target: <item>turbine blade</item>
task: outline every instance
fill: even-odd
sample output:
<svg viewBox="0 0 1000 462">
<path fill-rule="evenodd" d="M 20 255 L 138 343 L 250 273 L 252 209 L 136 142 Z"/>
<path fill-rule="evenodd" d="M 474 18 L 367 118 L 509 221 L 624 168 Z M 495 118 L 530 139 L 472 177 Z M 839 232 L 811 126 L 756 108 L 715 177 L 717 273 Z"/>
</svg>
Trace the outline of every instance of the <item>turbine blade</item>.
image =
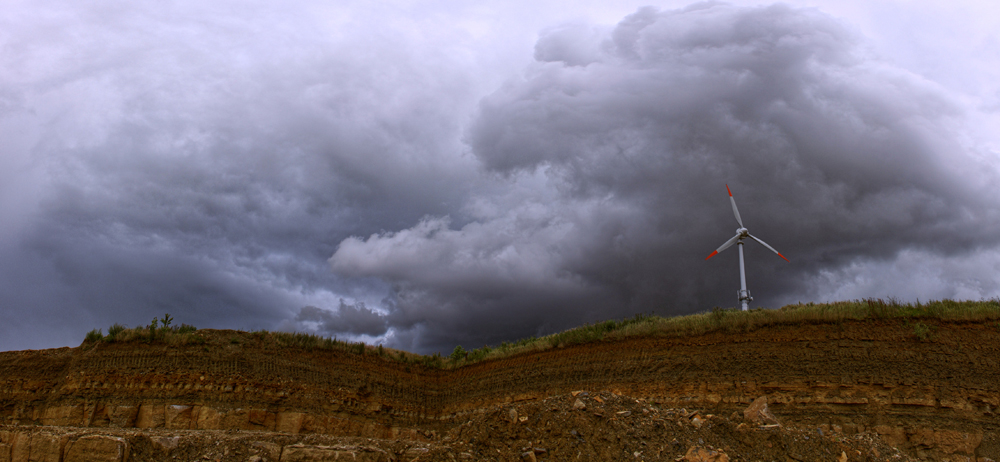
<svg viewBox="0 0 1000 462">
<path fill-rule="evenodd" d="M 740 238 L 739 233 L 732 238 L 727 241 L 723 244 L 705 259 L 706 261 L 720 252 L 730 247 Z"/>
<path fill-rule="evenodd" d="M 731 202 L 734 214 L 741 228 L 745 227 L 744 226 L 741 219 L 739 212 L 732 194 L 727 184 L 726 186 Z"/>
<path fill-rule="evenodd" d="M 791 262 L 779 252 L 769 245 L 760 239 L 752 235 L 747 234 L 749 237 L 760 244 L 764 246 L 785 260 Z"/>
</svg>

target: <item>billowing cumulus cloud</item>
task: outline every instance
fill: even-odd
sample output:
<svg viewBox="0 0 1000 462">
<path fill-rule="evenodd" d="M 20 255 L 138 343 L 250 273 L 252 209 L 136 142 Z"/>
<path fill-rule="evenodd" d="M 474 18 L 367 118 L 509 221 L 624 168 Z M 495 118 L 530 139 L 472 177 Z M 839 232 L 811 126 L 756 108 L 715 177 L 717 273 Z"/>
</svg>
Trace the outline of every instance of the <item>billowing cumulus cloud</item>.
<svg viewBox="0 0 1000 462">
<path fill-rule="evenodd" d="M 197 327 L 300 330 L 427 352 L 479 346 L 641 312 L 686 313 L 735 304 L 738 275 L 735 248 L 704 261 L 736 228 L 724 187 L 730 185 L 749 229 L 790 257 L 789 264 L 754 243 L 746 247 L 749 283 L 757 306 L 871 296 L 972 298 L 997 296 L 997 139 L 996 18 L 982 5 L 957 6 L 836 1 L 814 8 L 679 3 L 648 9 L 628 2 L 536 0 L 493 5 L 443 1 L 327 2 L 292 0 L 277 7 L 266 2 L 77 3 L 9 1 L 0 11 L 0 292 L 0 350 L 76 345 L 90 329 L 120 323 L 137 326 L 166 313 Z"/>
<path fill-rule="evenodd" d="M 642 8 L 609 30 L 577 25 L 549 30 L 537 40 L 535 63 L 523 76 L 484 98 L 466 137 L 483 169 L 535 194 L 478 199 L 493 204 L 492 213 L 475 215 L 481 204 L 470 205 L 470 221 L 457 226 L 443 218 L 425 218 L 412 228 L 343 240 L 330 261 L 336 275 L 376 277 L 393 284 L 387 318 L 399 332 L 411 331 L 418 344 L 442 348 L 463 338 L 489 340 L 566 327 L 586 320 L 645 312 L 676 314 L 735 304 L 738 277 L 735 248 L 707 262 L 703 258 L 732 235 L 737 224 L 730 211 L 725 185 L 731 186 L 749 230 L 791 257 L 790 265 L 752 242 L 746 247 L 750 285 L 759 305 L 774 306 L 807 295 L 898 296 L 895 283 L 866 285 L 868 290 L 844 290 L 820 285 L 841 282 L 843 273 L 877 275 L 877 269 L 913 260 L 936 261 L 998 245 L 996 201 L 989 190 L 997 185 L 996 164 L 961 144 L 954 129 L 963 117 L 963 107 L 938 85 L 888 64 L 866 50 L 862 38 L 824 13 L 781 5 L 748 8 L 704 3 L 677 11 Z M 972 291 L 938 291 L 936 296 L 986 296 L 996 292 L 996 283 Z M 930 279 L 948 280 L 946 273 Z"/>
<path fill-rule="evenodd" d="M 5 15 L 0 64 L 9 71 L 0 76 L 0 131 L 4 136 L 0 191 L 0 302 L 6 322 L 0 323 L 0 349 L 75 344 L 88 329 L 116 323 L 139 325 L 168 311 L 180 322 L 219 328 L 275 328 L 309 304 L 335 309 L 338 298 L 366 295 L 379 281 L 341 281 L 330 275 L 326 260 L 342 236 L 408 225 L 427 213 L 448 213 L 474 167 L 454 154 L 461 151 L 461 129 L 452 111 L 474 102 L 462 54 L 453 54 L 447 42 L 457 42 L 460 32 L 430 41 L 405 40 L 407 28 L 373 31 L 365 18 L 340 16 L 336 9 L 298 3 L 275 9 L 259 4 L 124 5 L 106 10 L 59 2 L 43 5 L 9 5 L 19 20 Z M 411 18 L 411 26 L 431 19 Z"/>
</svg>

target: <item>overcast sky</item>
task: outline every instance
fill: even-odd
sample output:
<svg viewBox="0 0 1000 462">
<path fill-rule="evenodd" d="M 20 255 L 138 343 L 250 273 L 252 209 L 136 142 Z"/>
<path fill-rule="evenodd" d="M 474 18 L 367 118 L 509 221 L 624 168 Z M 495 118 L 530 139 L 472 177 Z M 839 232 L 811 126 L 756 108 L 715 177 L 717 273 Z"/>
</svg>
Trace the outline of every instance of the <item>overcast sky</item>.
<svg viewBox="0 0 1000 462">
<path fill-rule="evenodd" d="M 753 307 L 874 297 L 980 299 L 1000 296 L 1000 4 L 990 1 L 807 1 L 777 4 L 602 1 L 285 1 L 0 1 L 0 351 L 79 345 L 87 331 L 115 323 L 140 326 L 165 313 L 196 327 L 306 331 L 426 353 L 551 333 L 587 322 L 646 313 L 673 315 L 737 306 L 738 256 L 735 247 L 705 261 L 737 228 L 725 189 L 729 184 L 748 229 L 790 258 L 788 263 L 751 241 L 745 248 Z"/>
</svg>

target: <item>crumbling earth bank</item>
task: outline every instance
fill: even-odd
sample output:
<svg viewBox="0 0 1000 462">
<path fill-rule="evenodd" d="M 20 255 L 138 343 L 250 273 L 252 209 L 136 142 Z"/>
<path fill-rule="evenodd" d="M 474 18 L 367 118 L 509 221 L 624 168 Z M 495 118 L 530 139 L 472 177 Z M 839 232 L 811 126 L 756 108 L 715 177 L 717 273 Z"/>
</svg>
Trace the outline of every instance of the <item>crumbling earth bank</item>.
<svg viewBox="0 0 1000 462">
<path fill-rule="evenodd" d="M 7 427 L 0 430 L 0 461 L 98 461 L 107 462 L 187 460 L 256 462 L 341 461 L 555 461 L 572 460 L 595 461 L 674 461 L 703 462 L 752 461 L 908 461 L 913 459 L 871 435 L 822 434 L 819 430 L 790 429 L 776 424 L 758 424 L 737 413 L 724 417 L 697 410 L 661 408 L 645 400 L 601 392 L 581 391 L 542 400 L 497 406 L 475 416 L 442 434 L 433 433 L 424 441 L 337 437 L 326 435 L 296 435 L 274 432 L 107 429 L 56 427 Z"/>
<path fill-rule="evenodd" d="M 872 434 L 912 456 L 940 460 L 1000 459 L 1000 420 L 993 411 L 1000 405 L 1000 334 L 995 323 L 930 323 L 930 335 L 916 336 L 913 328 L 900 319 L 819 325 L 772 326 L 747 332 L 720 332 L 688 337 L 651 337 L 593 343 L 524 354 L 448 370 L 431 369 L 373 354 L 360 355 L 346 351 L 283 349 L 259 335 L 229 331 L 198 331 L 203 342 L 178 346 L 136 343 L 0 353 L 0 423 L 21 427 L 28 425 L 156 431 L 230 431 L 370 438 L 377 441 L 437 442 L 429 434 L 442 438 L 504 406 L 524 406 L 580 390 L 596 390 L 643 399 L 653 409 L 699 409 L 720 419 L 742 411 L 760 396 L 767 396 L 773 415 L 787 426 L 849 438 Z M 629 427 L 606 427 L 606 431 L 621 431 L 622 447 L 581 430 L 580 457 L 591 447 L 591 457 L 604 457 L 614 451 L 649 456 L 645 449 L 630 446 Z M 520 423 L 516 426 L 491 429 L 498 432 L 541 431 L 540 426 Z M 523 447 L 505 447 L 517 453 L 538 435 L 525 433 Z"/>
</svg>

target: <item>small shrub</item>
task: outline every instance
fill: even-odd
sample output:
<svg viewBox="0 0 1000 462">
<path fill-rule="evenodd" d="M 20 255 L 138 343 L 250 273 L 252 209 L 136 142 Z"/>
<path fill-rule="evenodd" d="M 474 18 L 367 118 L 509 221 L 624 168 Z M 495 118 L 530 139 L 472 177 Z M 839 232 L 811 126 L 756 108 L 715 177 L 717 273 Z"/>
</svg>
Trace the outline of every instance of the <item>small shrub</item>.
<svg viewBox="0 0 1000 462">
<path fill-rule="evenodd" d="M 104 337 L 101 329 L 94 329 L 87 333 L 85 340 L 85 343 L 93 343 L 103 341 Z"/>
<path fill-rule="evenodd" d="M 481 360 L 485 358 L 489 355 L 492 350 L 489 346 L 485 346 L 475 350 L 468 354 L 467 360 L 471 362 L 476 362 Z"/>
<path fill-rule="evenodd" d="M 461 345 L 457 345 L 453 351 L 450 356 L 451 361 L 456 362 L 466 358 L 467 354 L 465 350 Z"/>
<path fill-rule="evenodd" d="M 149 342 L 151 342 L 157 339 L 158 328 L 159 322 L 158 318 L 154 317 L 147 328 L 148 332 L 148 336 L 146 340 Z"/>
<path fill-rule="evenodd" d="M 441 368 L 443 364 L 443 358 L 440 353 L 441 352 L 437 352 L 432 355 L 422 357 L 422 362 L 425 367 L 432 368 Z"/>
<path fill-rule="evenodd" d="M 116 323 L 109 327 L 107 338 L 108 341 L 115 341 L 122 332 L 125 331 L 126 327 L 120 324 Z"/>
</svg>

